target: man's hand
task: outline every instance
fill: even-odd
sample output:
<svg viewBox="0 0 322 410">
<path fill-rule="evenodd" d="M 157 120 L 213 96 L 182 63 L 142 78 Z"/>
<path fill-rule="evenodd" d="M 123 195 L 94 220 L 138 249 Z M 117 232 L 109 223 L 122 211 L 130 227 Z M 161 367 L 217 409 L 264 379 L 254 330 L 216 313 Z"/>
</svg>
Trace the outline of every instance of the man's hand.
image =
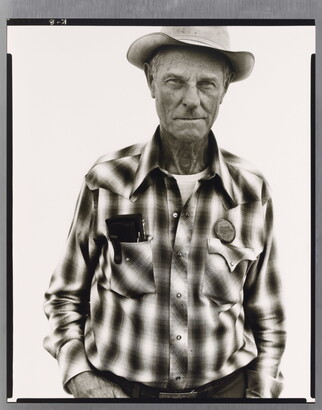
<svg viewBox="0 0 322 410">
<path fill-rule="evenodd" d="M 92 372 L 87 371 L 79 374 L 74 377 L 67 383 L 67 387 L 72 394 L 76 398 L 129 398 L 118 385 L 100 376 L 99 376 Z"/>
</svg>

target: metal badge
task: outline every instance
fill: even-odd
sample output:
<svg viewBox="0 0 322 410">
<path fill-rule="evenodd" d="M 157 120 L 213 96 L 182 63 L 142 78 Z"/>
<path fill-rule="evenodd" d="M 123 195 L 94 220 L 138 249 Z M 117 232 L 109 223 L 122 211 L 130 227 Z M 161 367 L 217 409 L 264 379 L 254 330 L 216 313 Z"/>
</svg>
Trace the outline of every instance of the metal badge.
<svg viewBox="0 0 322 410">
<path fill-rule="evenodd" d="M 236 231 L 234 226 L 230 221 L 221 218 L 220 220 L 219 218 L 215 224 L 215 232 L 218 237 L 222 242 L 226 243 L 230 243 L 234 240 L 236 235 Z"/>
</svg>

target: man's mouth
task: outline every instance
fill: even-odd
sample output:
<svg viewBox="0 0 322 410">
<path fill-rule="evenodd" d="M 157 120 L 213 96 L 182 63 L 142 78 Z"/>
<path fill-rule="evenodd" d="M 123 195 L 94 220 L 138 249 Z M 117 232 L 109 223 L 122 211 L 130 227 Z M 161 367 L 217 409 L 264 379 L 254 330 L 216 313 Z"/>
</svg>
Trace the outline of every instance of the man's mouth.
<svg viewBox="0 0 322 410">
<path fill-rule="evenodd" d="M 175 119 L 179 120 L 188 121 L 193 121 L 205 119 L 202 117 L 179 117 Z"/>
</svg>

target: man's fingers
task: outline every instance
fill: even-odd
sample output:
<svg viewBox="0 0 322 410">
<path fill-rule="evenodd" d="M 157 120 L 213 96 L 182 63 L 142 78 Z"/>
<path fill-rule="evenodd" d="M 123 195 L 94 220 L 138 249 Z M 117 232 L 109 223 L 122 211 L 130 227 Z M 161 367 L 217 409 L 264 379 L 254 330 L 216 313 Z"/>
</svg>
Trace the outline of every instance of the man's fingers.
<svg viewBox="0 0 322 410">
<path fill-rule="evenodd" d="M 114 383 L 108 380 L 101 376 L 95 374 L 91 372 L 84 372 L 74 377 L 70 382 L 68 386 L 72 394 L 77 398 L 87 397 L 90 398 L 130 398 L 124 392 L 121 387 Z"/>
<path fill-rule="evenodd" d="M 125 392 L 118 386 L 116 384 L 113 390 L 113 391 L 115 398 L 129 398 L 131 397 L 125 394 Z"/>
</svg>

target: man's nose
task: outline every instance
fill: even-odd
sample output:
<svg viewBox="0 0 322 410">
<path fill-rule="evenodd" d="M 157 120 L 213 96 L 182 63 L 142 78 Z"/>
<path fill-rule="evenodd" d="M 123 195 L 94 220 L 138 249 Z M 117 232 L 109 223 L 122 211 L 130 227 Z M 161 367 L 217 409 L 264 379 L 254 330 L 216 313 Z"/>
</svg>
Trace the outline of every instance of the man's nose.
<svg viewBox="0 0 322 410">
<path fill-rule="evenodd" d="M 183 95 L 182 102 L 188 109 L 196 108 L 200 103 L 199 91 L 197 87 L 192 85 L 187 85 L 184 90 Z"/>
</svg>

